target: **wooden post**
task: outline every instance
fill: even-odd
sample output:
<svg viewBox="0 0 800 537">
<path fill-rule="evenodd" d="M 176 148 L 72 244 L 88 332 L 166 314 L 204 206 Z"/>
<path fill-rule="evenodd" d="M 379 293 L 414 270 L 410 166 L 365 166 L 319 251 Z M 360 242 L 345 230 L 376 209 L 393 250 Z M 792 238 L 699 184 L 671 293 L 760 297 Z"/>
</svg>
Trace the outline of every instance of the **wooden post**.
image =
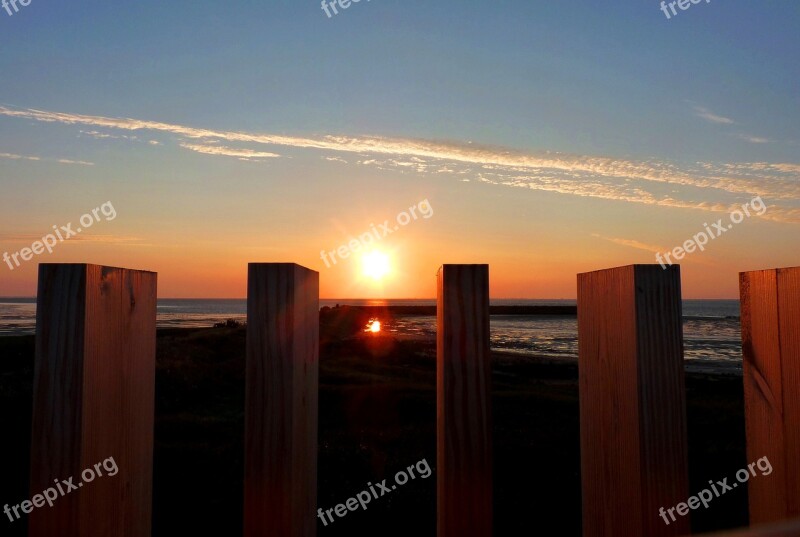
<svg viewBox="0 0 800 537">
<path fill-rule="evenodd" d="M 316 496 L 317 474 L 318 368 L 319 340 L 319 274 L 298 265 L 285 263 L 265 264 L 249 264 L 246 374 L 245 501 L 245 536 L 314 537 L 317 527 Z"/>
<path fill-rule="evenodd" d="M 33 500 L 48 489 L 60 492 L 50 508 L 47 504 L 32 510 L 28 532 L 31 537 L 118 537 L 150 537 L 151 526 L 157 275 L 153 273 L 83 264 L 42 264 L 39 268 L 31 466 L 31 494 Z M 79 489 L 72 490 L 63 482 L 70 481 Z"/>
<path fill-rule="evenodd" d="M 438 537 L 483 537 L 492 535 L 492 483 L 491 370 L 489 346 L 489 292 L 488 265 L 443 265 L 438 273 L 437 328 L 437 528 Z"/>
<path fill-rule="evenodd" d="M 766 456 L 773 469 L 772 474 L 748 480 L 751 524 L 777 521 L 800 515 L 800 267 L 740 273 L 741 318 L 743 345 L 743 363 L 748 464 Z"/>
<path fill-rule="evenodd" d="M 677 516 L 667 524 L 660 514 L 660 508 L 668 509 L 688 500 L 687 433 L 682 334 L 680 273 L 678 265 L 663 269 L 657 265 L 633 265 L 578 275 L 579 380 L 583 509 L 583 536 L 588 537 L 656 537 L 688 534 L 689 516 Z"/>
</svg>

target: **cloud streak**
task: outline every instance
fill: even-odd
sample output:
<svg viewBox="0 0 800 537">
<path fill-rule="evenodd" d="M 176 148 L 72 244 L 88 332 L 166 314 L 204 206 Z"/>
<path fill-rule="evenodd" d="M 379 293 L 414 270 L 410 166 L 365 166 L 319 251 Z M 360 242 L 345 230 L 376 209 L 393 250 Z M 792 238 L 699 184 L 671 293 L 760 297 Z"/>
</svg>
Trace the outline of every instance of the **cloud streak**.
<svg viewBox="0 0 800 537">
<path fill-rule="evenodd" d="M 242 160 L 258 160 L 266 158 L 277 158 L 281 155 L 269 152 L 263 152 L 247 149 L 237 149 L 221 146 L 212 145 L 192 144 L 181 142 L 179 146 L 203 154 L 221 156 L 236 157 Z"/>
<path fill-rule="evenodd" d="M 742 133 L 737 133 L 736 137 L 751 143 L 756 144 L 765 144 L 771 142 L 771 140 L 767 138 L 755 136 L 750 135 Z"/>
<path fill-rule="evenodd" d="M 697 116 L 710 122 L 718 124 L 725 124 L 729 125 L 735 123 L 735 121 L 729 118 L 715 114 L 708 109 L 704 107 L 700 106 L 695 106 L 694 109 Z"/>
<path fill-rule="evenodd" d="M 0 153 L 0 158 L 15 160 L 38 161 L 36 162 L 44 161 L 55 162 L 63 164 L 90 166 L 94 166 L 94 163 L 85 161 L 65 159 L 53 159 L 34 156 L 30 156 L 5 153 Z"/>
<path fill-rule="evenodd" d="M 651 252 L 660 252 L 667 251 L 667 249 L 660 246 L 651 245 L 630 239 L 608 237 L 597 234 L 592 234 L 593 237 L 599 238 L 619 245 Z"/>
<path fill-rule="evenodd" d="M 83 242 L 119 244 L 124 244 L 130 246 L 145 246 L 144 239 L 139 237 L 114 235 L 93 234 L 82 234 L 71 237 L 64 241 L 58 243 L 59 245 L 63 244 Z M 0 243 L 23 243 L 28 244 L 34 241 L 42 240 L 42 235 L 30 234 L 0 234 Z"/>
<path fill-rule="evenodd" d="M 784 222 L 800 223 L 800 163 L 723 163 L 701 162 L 690 164 L 678 164 L 656 159 L 638 160 L 548 152 L 534 153 L 478 144 L 370 136 L 338 136 L 334 135 L 307 137 L 206 129 L 154 121 L 72 114 L 31 109 L 16 109 L 0 106 L 0 116 L 44 122 L 129 132 L 146 131 L 171 134 L 181 148 L 208 155 L 234 157 L 246 160 L 278 157 L 275 147 L 321 151 L 323 158 L 338 159 L 349 154 L 358 156 L 357 165 L 372 166 L 401 173 L 442 174 L 484 183 L 578 196 L 675 208 L 726 212 L 757 195 L 774 203 L 763 218 Z M 718 116 L 703 107 L 694 107 L 700 116 L 715 123 L 734 123 L 731 119 Z M 251 147 L 229 147 L 246 144 Z"/>
<path fill-rule="evenodd" d="M 4 153 L 0 153 L 0 158 L 10 159 L 15 160 L 21 160 L 38 161 L 43 160 L 39 157 L 27 156 L 14 154 Z"/>
</svg>

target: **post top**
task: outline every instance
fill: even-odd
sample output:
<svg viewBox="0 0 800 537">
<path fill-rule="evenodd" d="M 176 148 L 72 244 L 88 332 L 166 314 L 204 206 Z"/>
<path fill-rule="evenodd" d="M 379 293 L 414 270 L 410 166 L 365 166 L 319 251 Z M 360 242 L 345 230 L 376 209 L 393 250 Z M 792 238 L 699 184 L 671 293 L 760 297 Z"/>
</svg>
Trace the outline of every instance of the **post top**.
<svg viewBox="0 0 800 537">
<path fill-rule="evenodd" d="M 150 274 L 157 274 L 157 272 L 145 270 L 103 265 L 88 263 L 40 263 L 39 266 L 40 270 L 51 268 L 76 268 L 95 269 L 103 271 L 125 271 Z"/>
<path fill-rule="evenodd" d="M 796 266 L 792 267 L 784 267 L 765 269 L 761 269 L 750 271 L 745 271 L 738 273 L 742 276 L 750 274 L 769 272 L 789 272 L 800 271 L 800 266 Z"/>
<path fill-rule="evenodd" d="M 290 262 L 248 262 L 248 269 L 263 268 L 273 267 L 276 268 L 282 268 L 286 269 L 295 268 L 314 273 L 319 273 L 314 270 L 296 263 Z"/>
<path fill-rule="evenodd" d="M 664 267 L 658 264 L 631 264 L 627 265 L 612 267 L 579 273 L 578 274 L 579 277 L 591 274 L 614 271 L 634 270 L 652 270 L 657 269 L 663 271 L 675 271 L 680 269 L 680 264 L 674 264 Z"/>
<path fill-rule="evenodd" d="M 437 274 L 447 268 L 449 269 L 468 268 L 475 268 L 484 267 L 487 269 L 489 268 L 489 264 L 442 264 L 437 271 Z"/>
</svg>

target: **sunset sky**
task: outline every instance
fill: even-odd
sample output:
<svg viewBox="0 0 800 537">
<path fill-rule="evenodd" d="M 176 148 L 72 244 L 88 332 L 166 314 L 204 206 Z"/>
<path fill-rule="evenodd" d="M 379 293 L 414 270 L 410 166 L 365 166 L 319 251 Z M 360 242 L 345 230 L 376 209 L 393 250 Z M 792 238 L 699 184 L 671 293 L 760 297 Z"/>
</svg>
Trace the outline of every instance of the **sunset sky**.
<svg viewBox="0 0 800 537">
<path fill-rule="evenodd" d="M 34 296 L 39 262 L 84 262 L 158 271 L 160 297 L 244 297 L 248 262 L 292 261 L 320 271 L 322 297 L 434 297 L 436 269 L 443 263 L 489 263 L 494 298 L 575 298 L 577 273 L 633 263 L 655 263 L 655 253 L 670 251 L 758 195 L 769 208 L 762 216 L 751 216 L 682 261 L 684 298 L 736 298 L 740 271 L 800 264 L 800 5 L 797 1 L 714 0 L 697 4 L 668 20 L 655 1 L 594 2 L 362 0 L 329 19 L 317 0 L 120 2 L 34 0 L 12 16 L 0 9 L 0 254 L 16 252 L 109 201 L 118 214 L 12 270 L 0 261 L 0 296 Z M 328 268 L 320 256 L 384 223 L 426 199 L 433 216 L 413 220 L 374 244 L 389 258 L 389 273 L 379 280 L 364 276 L 358 253 Z"/>
</svg>

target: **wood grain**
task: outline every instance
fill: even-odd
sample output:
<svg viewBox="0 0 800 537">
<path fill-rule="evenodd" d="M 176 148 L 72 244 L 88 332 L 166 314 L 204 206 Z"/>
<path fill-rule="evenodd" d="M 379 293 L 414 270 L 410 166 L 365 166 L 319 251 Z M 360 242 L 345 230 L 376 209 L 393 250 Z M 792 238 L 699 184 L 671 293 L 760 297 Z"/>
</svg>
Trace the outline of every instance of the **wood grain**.
<svg viewBox="0 0 800 537">
<path fill-rule="evenodd" d="M 491 370 L 489 347 L 489 292 L 488 265 L 443 265 L 438 272 L 437 329 L 437 531 L 438 537 L 482 537 L 492 535 L 492 477 Z"/>
<path fill-rule="evenodd" d="M 680 273 L 676 265 L 665 270 L 657 265 L 632 265 L 578 275 L 579 380 L 583 509 L 583 533 L 584 537 L 671 536 L 689 533 L 689 517 L 678 517 L 667 526 L 659 515 L 659 509 L 672 507 L 688 498 L 688 477 L 685 388 L 684 384 Z"/>
<path fill-rule="evenodd" d="M 800 267 L 740 273 L 740 282 L 745 409 L 748 463 L 766 456 L 774 469 L 772 474 L 748 481 L 751 523 L 773 522 L 800 515 Z"/>
<path fill-rule="evenodd" d="M 245 492 L 245 536 L 308 537 L 316 536 L 317 520 L 316 515 L 319 324 L 319 273 L 294 264 L 249 264 L 246 383 Z"/>
<path fill-rule="evenodd" d="M 82 264 L 42 264 L 39 271 L 32 439 L 31 496 L 72 477 L 76 486 L 81 480 L 81 472 L 111 458 L 120 471 L 113 477 L 103 468 L 103 474 L 81 488 L 57 499 L 54 506 L 35 509 L 30 516 L 29 535 L 38 537 L 53 536 L 145 537 L 151 534 L 153 440 L 157 277 L 155 273 Z"/>
</svg>

